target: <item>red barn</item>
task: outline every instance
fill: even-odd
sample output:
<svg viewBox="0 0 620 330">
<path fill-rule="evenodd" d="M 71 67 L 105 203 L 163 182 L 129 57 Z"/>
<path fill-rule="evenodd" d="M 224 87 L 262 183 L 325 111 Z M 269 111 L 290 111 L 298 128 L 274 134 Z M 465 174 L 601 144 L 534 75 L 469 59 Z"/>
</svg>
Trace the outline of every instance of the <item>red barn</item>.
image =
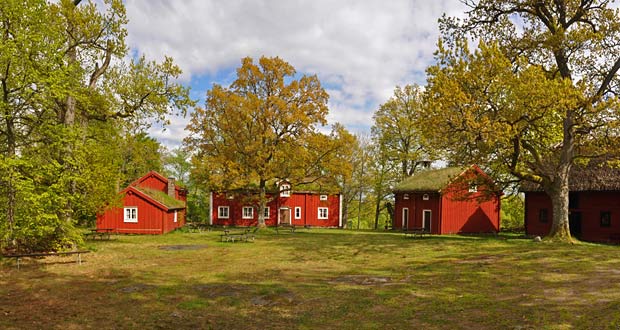
<svg viewBox="0 0 620 330">
<path fill-rule="evenodd" d="M 490 178 L 476 165 L 468 167 L 454 167 L 425 171 L 408 178 L 394 188 L 395 208 L 393 228 L 404 229 L 422 228 L 432 234 L 479 233 L 495 233 L 499 231 L 500 217 L 500 202 L 501 192 L 496 190 Z"/>
<path fill-rule="evenodd" d="M 331 194 L 312 191 L 299 191 L 291 190 L 290 184 L 282 184 L 279 191 L 267 193 L 268 202 L 264 212 L 266 225 L 273 226 L 285 224 L 289 225 L 311 227 L 323 227 L 342 228 L 342 200 L 340 194 Z M 256 226 L 258 222 L 257 197 L 256 192 L 237 191 L 233 192 L 211 192 L 210 199 L 210 224 L 215 225 L 238 226 Z"/>
<path fill-rule="evenodd" d="M 121 197 L 121 207 L 112 207 L 97 217 L 97 229 L 109 228 L 119 233 L 146 234 L 164 234 L 184 225 L 186 218 L 186 199 L 187 191 L 175 184 L 174 178 L 166 178 L 155 171 L 151 171 L 131 184 L 119 193 Z"/>
<path fill-rule="evenodd" d="M 569 183 L 569 224 L 571 235 L 582 240 L 601 242 L 617 242 L 620 238 L 620 169 L 604 168 L 577 168 L 572 171 Z M 524 184 L 520 191 L 525 192 L 525 228 L 528 235 L 546 236 L 550 231 L 552 223 L 553 211 L 551 199 L 538 185 Z"/>
</svg>

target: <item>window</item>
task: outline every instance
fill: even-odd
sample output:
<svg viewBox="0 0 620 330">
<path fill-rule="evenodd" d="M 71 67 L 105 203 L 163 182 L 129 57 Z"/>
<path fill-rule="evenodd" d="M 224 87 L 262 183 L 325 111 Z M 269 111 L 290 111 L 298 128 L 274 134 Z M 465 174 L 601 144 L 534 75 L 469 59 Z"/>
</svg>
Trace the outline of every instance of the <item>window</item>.
<svg viewBox="0 0 620 330">
<path fill-rule="evenodd" d="M 403 196 L 403 200 L 409 200 L 409 194 L 404 194 Z"/>
<path fill-rule="evenodd" d="M 328 197 L 327 195 L 320 195 L 320 200 L 323 201 L 327 201 Z"/>
<path fill-rule="evenodd" d="M 547 223 L 548 221 L 548 210 L 546 209 L 540 209 L 539 212 L 539 221 L 542 223 Z"/>
<path fill-rule="evenodd" d="M 242 216 L 243 219 L 253 219 L 253 209 L 254 208 L 245 206 L 242 211 L 243 211 Z"/>
<path fill-rule="evenodd" d="M 469 186 L 469 190 L 468 190 L 470 193 L 474 193 L 478 191 L 478 187 L 475 183 L 471 183 Z"/>
<path fill-rule="evenodd" d="M 428 194 L 424 194 L 422 197 L 422 199 L 426 201 L 427 200 L 429 200 L 429 195 Z"/>
<path fill-rule="evenodd" d="M 318 210 L 318 219 L 328 219 L 328 208 L 324 207 L 319 207 Z"/>
<path fill-rule="evenodd" d="M 178 219 L 178 215 L 176 209 L 174 212 L 174 218 L 173 222 L 174 222 L 176 223 Z"/>
<path fill-rule="evenodd" d="M 301 207 L 295 207 L 295 219 L 301 219 Z"/>
<path fill-rule="evenodd" d="M 263 215 L 265 219 L 268 219 L 270 216 L 270 209 L 269 207 L 265 207 L 264 210 Z"/>
<path fill-rule="evenodd" d="M 600 226 L 603 227 L 610 227 L 611 225 L 611 212 L 609 211 L 604 211 L 600 212 Z"/>
<path fill-rule="evenodd" d="M 135 223 L 139 222 L 138 221 L 138 208 L 136 207 L 125 207 L 124 210 L 124 222 Z"/>
<path fill-rule="evenodd" d="M 229 217 L 229 207 L 227 206 L 222 206 L 218 207 L 218 218 L 223 219 L 228 219 Z"/>
<path fill-rule="evenodd" d="M 280 187 L 280 196 L 283 197 L 290 197 L 291 190 L 291 186 L 288 184 L 282 184 Z"/>
</svg>

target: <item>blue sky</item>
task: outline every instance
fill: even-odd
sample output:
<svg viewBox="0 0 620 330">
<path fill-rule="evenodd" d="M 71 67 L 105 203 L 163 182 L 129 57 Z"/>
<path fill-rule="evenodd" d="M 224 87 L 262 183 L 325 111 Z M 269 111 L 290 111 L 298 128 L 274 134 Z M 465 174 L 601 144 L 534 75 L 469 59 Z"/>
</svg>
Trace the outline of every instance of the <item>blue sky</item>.
<svg viewBox="0 0 620 330">
<path fill-rule="evenodd" d="M 369 131 L 374 111 L 391 96 L 396 86 L 415 83 L 425 85 L 425 68 L 432 63 L 438 35 L 437 19 L 444 13 L 453 16 L 462 16 L 465 9 L 459 0 L 262 0 L 126 0 L 128 23 L 128 42 L 133 51 L 159 61 L 166 55 L 172 56 L 183 71 L 181 83 L 191 88 L 191 96 L 203 105 L 206 92 L 215 83 L 227 86 L 235 79 L 235 71 L 243 57 L 278 56 L 293 65 L 300 74 L 316 74 L 330 95 L 328 122 L 342 122 L 352 133 L 365 133 Z M 168 147 L 178 146 L 186 135 L 184 129 L 189 119 L 173 117 L 165 131 L 157 127 L 150 130 L 150 134 Z"/>
</svg>

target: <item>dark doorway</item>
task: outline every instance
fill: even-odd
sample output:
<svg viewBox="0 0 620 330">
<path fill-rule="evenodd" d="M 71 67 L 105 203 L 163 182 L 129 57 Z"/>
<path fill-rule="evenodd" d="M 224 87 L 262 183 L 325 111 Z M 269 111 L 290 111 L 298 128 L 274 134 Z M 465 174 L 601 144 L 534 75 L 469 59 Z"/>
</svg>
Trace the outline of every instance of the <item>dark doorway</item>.
<svg viewBox="0 0 620 330">
<path fill-rule="evenodd" d="M 571 212 L 569 215 L 569 224 L 571 236 L 578 238 L 582 237 L 581 236 L 582 231 L 581 227 L 582 217 L 581 212 Z"/>
</svg>

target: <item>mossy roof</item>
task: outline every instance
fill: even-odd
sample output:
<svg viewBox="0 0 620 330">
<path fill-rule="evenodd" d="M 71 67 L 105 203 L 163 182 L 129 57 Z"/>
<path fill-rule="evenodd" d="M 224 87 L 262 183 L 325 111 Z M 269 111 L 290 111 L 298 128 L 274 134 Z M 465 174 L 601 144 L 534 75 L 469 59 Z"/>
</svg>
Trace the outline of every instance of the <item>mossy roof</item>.
<svg viewBox="0 0 620 330">
<path fill-rule="evenodd" d="M 580 167 L 576 166 L 571 170 L 571 174 L 569 178 L 569 191 L 620 191 L 620 168 L 602 167 Z M 543 191 L 542 187 L 537 184 L 529 182 L 523 182 L 520 187 L 520 191 L 525 192 Z"/>
<path fill-rule="evenodd" d="M 178 209 L 185 208 L 185 202 L 181 200 L 176 199 L 170 196 L 165 192 L 145 187 L 133 187 L 165 206 L 169 209 Z"/>
<path fill-rule="evenodd" d="M 394 191 L 397 192 L 416 191 L 439 192 L 449 184 L 453 179 L 457 177 L 467 169 L 466 167 L 447 167 L 447 168 L 428 170 L 421 172 L 410 177 L 395 186 Z"/>
</svg>

